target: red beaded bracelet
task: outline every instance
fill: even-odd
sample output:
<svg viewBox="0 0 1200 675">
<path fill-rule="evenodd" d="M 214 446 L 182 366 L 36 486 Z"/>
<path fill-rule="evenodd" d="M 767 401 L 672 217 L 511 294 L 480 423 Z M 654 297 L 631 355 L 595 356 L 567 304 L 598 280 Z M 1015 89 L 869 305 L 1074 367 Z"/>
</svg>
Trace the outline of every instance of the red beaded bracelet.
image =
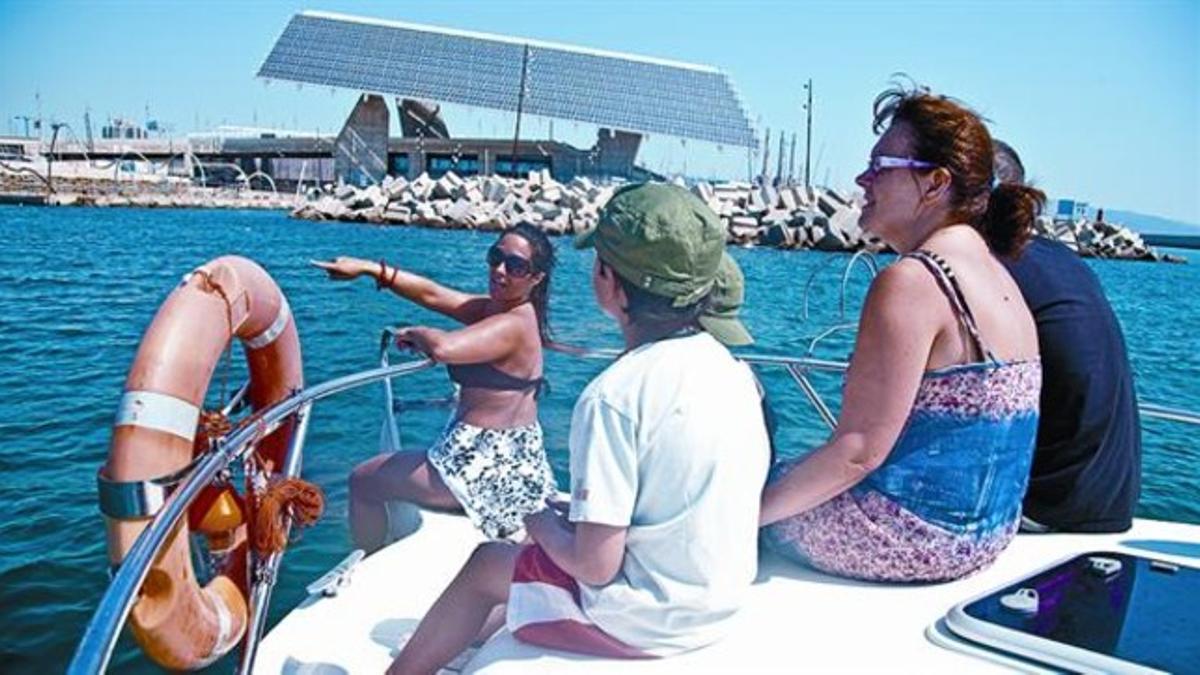
<svg viewBox="0 0 1200 675">
<path fill-rule="evenodd" d="M 387 285 L 384 280 L 386 276 L 386 272 L 387 268 L 385 260 L 381 258 L 379 262 L 380 266 L 380 272 L 376 282 L 376 286 L 377 290 L 383 290 Z"/>
</svg>

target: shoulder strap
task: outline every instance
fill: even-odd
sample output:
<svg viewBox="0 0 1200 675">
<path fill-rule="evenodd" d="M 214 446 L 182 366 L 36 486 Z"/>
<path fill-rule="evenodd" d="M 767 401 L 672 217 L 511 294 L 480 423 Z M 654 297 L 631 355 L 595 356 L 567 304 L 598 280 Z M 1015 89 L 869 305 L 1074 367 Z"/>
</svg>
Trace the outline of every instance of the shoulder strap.
<svg viewBox="0 0 1200 675">
<path fill-rule="evenodd" d="M 973 340 L 980 354 L 992 362 L 998 360 L 983 340 L 969 306 L 966 301 L 953 271 L 942 257 L 931 251 L 921 249 L 903 256 L 920 261 L 935 278 L 940 288 L 949 301 L 956 316 Z"/>
</svg>

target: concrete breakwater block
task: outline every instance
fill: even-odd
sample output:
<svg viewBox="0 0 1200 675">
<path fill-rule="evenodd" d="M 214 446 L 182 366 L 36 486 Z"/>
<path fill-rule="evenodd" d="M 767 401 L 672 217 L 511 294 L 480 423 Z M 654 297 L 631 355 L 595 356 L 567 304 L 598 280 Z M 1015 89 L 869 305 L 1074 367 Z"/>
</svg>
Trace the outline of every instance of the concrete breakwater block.
<svg viewBox="0 0 1200 675">
<path fill-rule="evenodd" d="M 390 201 L 395 201 L 405 192 L 408 187 L 408 182 L 402 178 L 392 180 L 390 184 L 385 180 L 383 191 Z"/>
<path fill-rule="evenodd" d="M 759 243 L 762 245 L 772 246 L 782 248 L 789 248 L 795 245 L 796 239 L 794 231 L 791 227 L 788 227 L 781 223 L 777 223 L 766 227 L 759 237 Z"/>
<path fill-rule="evenodd" d="M 473 214 L 473 208 L 471 202 L 465 199 L 460 199 L 441 210 L 440 214 L 449 221 L 454 222 L 459 222 L 473 225 L 475 221 L 471 217 Z"/>
<path fill-rule="evenodd" d="M 433 182 L 431 193 L 433 198 L 438 199 L 453 199 L 457 197 L 464 183 L 462 179 L 452 172 L 448 172 L 441 177 Z"/>
<path fill-rule="evenodd" d="M 796 215 L 797 211 L 779 206 L 775 206 L 768 210 L 761 218 L 766 221 L 776 221 L 785 222 L 789 221 Z"/>
<path fill-rule="evenodd" d="M 489 177 L 483 182 L 482 191 L 483 198 L 490 202 L 501 202 L 509 195 L 509 189 L 504 181 L 493 177 Z"/>
<path fill-rule="evenodd" d="M 1183 262 L 1183 260 L 1163 255 L 1146 244 L 1139 233 L 1121 224 L 1107 222 L 1083 220 L 1055 220 L 1042 215 L 1035 223 L 1035 231 L 1040 235 L 1055 239 L 1076 250 L 1081 256 L 1129 260 Z"/>
<path fill-rule="evenodd" d="M 796 199 L 794 191 L 788 187 L 779 191 L 778 198 L 778 206 L 789 213 L 797 210 L 799 204 Z"/>
</svg>

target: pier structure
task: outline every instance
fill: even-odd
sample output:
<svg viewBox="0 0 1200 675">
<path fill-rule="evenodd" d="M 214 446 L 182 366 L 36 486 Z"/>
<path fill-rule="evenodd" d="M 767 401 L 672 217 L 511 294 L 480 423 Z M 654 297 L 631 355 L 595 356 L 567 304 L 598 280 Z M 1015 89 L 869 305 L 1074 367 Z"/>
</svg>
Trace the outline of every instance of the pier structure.
<svg viewBox="0 0 1200 675">
<path fill-rule="evenodd" d="M 379 182 L 387 175 L 412 179 L 425 172 L 435 179 L 451 170 L 461 176 L 511 174 L 512 139 L 371 137 L 357 124 L 338 136 L 322 135 L 277 136 L 271 131 L 197 134 L 176 138 L 94 139 L 91 149 L 84 142 L 58 140 L 54 148 L 36 138 L 0 137 L 0 162 L 28 165 L 33 159 L 42 168 L 53 161 L 55 172 L 109 180 L 174 177 L 190 178 L 198 185 L 215 186 L 232 185 L 256 175 L 271 177 L 278 190 L 294 190 L 298 185 L 317 186 L 342 182 L 360 187 Z M 638 140 L 635 135 L 604 130 L 593 148 L 579 149 L 562 142 L 542 140 L 519 141 L 517 170 L 521 175 L 549 168 L 557 179 L 567 181 L 576 176 L 618 175 L 631 178 L 652 177 L 632 164 Z M 384 152 L 377 150 L 381 141 L 386 143 Z"/>
<path fill-rule="evenodd" d="M 654 176 L 636 165 L 637 154 L 644 137 L 652 133 L 734 147 L 755 147 L 754 131 L 727 74 L 709 66 L 514 37 L 307 10 L 293 16 L 258 71 L 260 79 L 359 91 L 358 101 L 334 141 L 334 178 L 360 187 L 381 182 L 385 176 L 413 178 L 424 172 L 435 178 L 449 170 L 460 176 L 489 175 L 521 176 L 547 169 L 556 180 L 566 182 L 576 177 L 641 179 Z M 513 138 L 455 138 L 438 113 L 443 102 L 515 114 Z M 599 129 L 591 148 L 577 148 L 561 142 L 521 138 L 522 115 L 589 123 Z M 391 138 L 387 97 L 394 97 L 403 137 Z"/>
<path fill-rule="evenodd" d="M 343 184 L 361 188 L 380 184 L 387 176 L 412 180 L 425 173 L 434 180 L 450 171 L 460 177 L 500 175 L 514 178 L 545 171 L 563 184 L 575 178 L 639 180 L 659 177 L 636 164 L 644 137 L 655 134 L 739 148 L 756 147 L 755 133 L 727 74 L 709 66 L 520 38 L 306 10 L 293 16 L 256 73 L 261 79 L 357 92 L 356 103 L 337 135 L 320 135 L 264 129 L 226 129 L 175 137 L 128 132 L 83 140 L 68 127 L 53 142 L 23 137 L 0 138 L 0 178 L 14 179 L 13 163 L 32 171 L 111 181 L 189 179 L 199 186 L 237 186 L 280 191 Z M 440 115 L 442 103 L 514 113 L 514 134 L 503 138 L 456 137 Z M 559 141 L 520 136 L 522 115 L 592 124 L 598 130 L 592 147 L 581 148 Z"/>
</svg>

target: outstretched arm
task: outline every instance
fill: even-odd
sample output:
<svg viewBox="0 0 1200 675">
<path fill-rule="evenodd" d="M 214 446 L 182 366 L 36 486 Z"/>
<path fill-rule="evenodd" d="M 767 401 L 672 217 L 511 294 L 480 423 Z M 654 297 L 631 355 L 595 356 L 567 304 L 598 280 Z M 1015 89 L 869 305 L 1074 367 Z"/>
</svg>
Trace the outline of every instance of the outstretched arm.
<svg viewBox="0 0 1200 675">
<path fill-rule="evenodd" d="M 439 284 L 423 276 L 403 270 L 383 261 L 370 261 L 349 257 L 337 257 L 330 261 L 309 261 L 312 265 L 326 271 L 332 280 L 350 280 L 363 276 L 372 277 L 381 288 L 387 288 L 396 294 L 431 310 L 438 312 L 465 324 L 479 320 L 483 316 L 488 299 L 486 296 L 468 294 Z"/>
<path fill-rule="evenodd" d="M 885 269 L 873 283 L 864 305 L 854 353 L 847 374 L 838 426 L 829 440 L 797 464 L 789 473 L 769 484 L 763 491 L 760 525 L 765 525 L 813 508 L 854 486 L 881 465 L 891 451 L 907 419 L 921 381 L 938 328 L 935 303 L 921 301 L 927 294 L 929 280 L 916 263 L 909 265 L 902 262 Z"/>
<path fill-rule="evenodd" d="M 427 327 L 411 327 L 398 330 L 396 334 L 397 343 L 406 343 L 424 353 L 437 362 L 450 364 L 495 362 L 512 354 L 522 346 L 524 331 L 522 324 L 524 317 L 508 312 L 487 317 L 453 332 Z"/>
</svg>

